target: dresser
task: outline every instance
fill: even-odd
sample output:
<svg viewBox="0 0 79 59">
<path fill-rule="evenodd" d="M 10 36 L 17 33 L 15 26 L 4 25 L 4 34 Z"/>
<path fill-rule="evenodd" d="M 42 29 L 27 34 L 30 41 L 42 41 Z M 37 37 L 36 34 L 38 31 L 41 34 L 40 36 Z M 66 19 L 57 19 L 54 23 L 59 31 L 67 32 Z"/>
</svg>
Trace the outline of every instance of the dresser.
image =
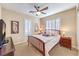
<svg viewBox="0 0 79 59">
<path fill-rule="evenodd" d="M 71 49 L 72 45 L 71 44 L 71 37 L 61 37 L 59 42 L 60 46 L 61 46 Z"/>
</svg>

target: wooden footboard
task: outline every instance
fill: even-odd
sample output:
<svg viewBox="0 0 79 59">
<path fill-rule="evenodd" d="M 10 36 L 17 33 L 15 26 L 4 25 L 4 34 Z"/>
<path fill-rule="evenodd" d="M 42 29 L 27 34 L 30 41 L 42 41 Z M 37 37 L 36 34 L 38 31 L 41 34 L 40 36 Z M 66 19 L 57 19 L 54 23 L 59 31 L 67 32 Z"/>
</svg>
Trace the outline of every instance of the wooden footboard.
<svg viewBox="0 0 79 59">
<path fill-rule="evenodd" d="M 35 37 L 31 36 L 28 36 L 28 45 L 30 43 L 36 48 L 40 51 L 39 52 L 43 53 L 41 54 L 45 56 L 45 43 L 39 39 Z"/>
</svg>

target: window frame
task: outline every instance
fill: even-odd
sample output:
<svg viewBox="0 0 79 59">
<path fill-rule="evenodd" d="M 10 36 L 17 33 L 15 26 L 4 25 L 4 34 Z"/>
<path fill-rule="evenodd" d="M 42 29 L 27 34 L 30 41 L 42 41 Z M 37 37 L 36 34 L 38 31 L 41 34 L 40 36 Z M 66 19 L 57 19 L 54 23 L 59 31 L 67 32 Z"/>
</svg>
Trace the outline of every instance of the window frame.
<svg viewBox="0 0 79 59">
<path fill-rule="evenodd" d="M 52 20 L 46 20 L 46 22 L 45 22 L 45 31 L 47 31 L 47 30 L 60 30 L 60 18 L 57 18 Z M 47 24 L 46 25 L 47 21 L 50 21 L 51 24 L 50 26 L 51 26 L 51 28 L 47 29 L 48 27 L 47 27 Z M 54 29 L 52 25 L 52 23 L 54 22 Z M 59 24 L 57 25 L 57 24 Z M 58 23 L 59 22 L 59 23 Z M 49 25 L 48 26 L 49 26 Z M 59 27 L 59 28 L 58 28 Z"/>
</svg>

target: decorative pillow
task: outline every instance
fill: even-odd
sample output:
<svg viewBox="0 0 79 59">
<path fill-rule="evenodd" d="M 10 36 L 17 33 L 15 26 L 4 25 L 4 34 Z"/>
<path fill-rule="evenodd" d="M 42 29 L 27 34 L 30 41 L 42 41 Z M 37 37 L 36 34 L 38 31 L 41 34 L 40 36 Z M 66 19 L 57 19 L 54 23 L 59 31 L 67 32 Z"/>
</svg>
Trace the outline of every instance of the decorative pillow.
<svg viewBox="0 0 79 59">
<path fill-rule="evenodd" d="M 45 32 L 41 34 L 44 36 L 50 36 Z"/>
<path fill-rule="evenodd" d="M 46 31 L 46 34 L 50 36 L 53 36 L 53 33 L 50 31 Z"/>
<path fill-rule="evenodd" d="M 57 30 L 50 30 L 43 32 L 42 35 L 45 36 L 52 36 L 59 35 L 59 31 Z"/>
</svg>

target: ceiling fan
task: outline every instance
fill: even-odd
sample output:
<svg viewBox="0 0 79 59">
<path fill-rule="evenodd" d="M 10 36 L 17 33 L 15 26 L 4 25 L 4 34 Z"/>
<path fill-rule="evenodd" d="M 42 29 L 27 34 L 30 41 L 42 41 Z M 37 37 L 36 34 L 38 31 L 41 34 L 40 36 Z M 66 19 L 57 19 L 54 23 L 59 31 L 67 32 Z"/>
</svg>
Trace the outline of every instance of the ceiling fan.
<svg viewBox="0 0 79 59">
<path fill-rule="evenodd" d="M 47 14 L 42 11 L 49 9 L 47 8 L 49 7 L 46 7 L 42 9 L 40 9 L 40 6 L 33 5 L 35 6 L 33 7 L 37 10 L 35 11 L 29 11 L 29 13 L 36 13 L 36 17 L 37 16 L 40 14 Z"/>
</svg>

